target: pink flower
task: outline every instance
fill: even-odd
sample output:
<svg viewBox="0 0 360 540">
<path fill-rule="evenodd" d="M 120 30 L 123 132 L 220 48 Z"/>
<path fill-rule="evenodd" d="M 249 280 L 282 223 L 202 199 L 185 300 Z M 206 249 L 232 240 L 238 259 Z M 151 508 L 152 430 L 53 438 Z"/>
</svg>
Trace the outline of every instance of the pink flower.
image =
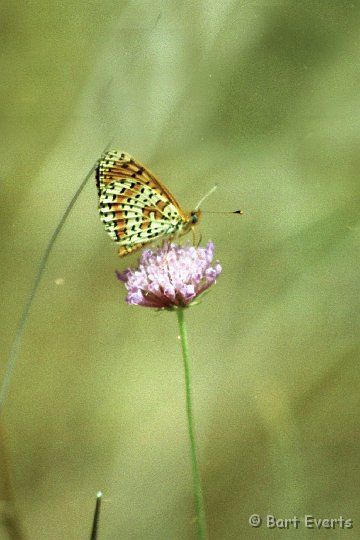
<svg viewBox="0 0 360 540">
<path fill-rule="evenodd" d="M 222 269 L 218 261 L 211 267 L 214 251 L 214 244 L 210 241 L 205 248 L 187 246 L 183 247 L 172 244 L 167 244 L 161 248 L 144 250 L 139 261 L 138 269 L 127 268 L 124 272 L 117 272 L 118 279 L 122 281 L 128 291 L 126 303 L 160 309 L 172 309 L 189 306 L 192 302 L 215 282 Z"/>
</svg>

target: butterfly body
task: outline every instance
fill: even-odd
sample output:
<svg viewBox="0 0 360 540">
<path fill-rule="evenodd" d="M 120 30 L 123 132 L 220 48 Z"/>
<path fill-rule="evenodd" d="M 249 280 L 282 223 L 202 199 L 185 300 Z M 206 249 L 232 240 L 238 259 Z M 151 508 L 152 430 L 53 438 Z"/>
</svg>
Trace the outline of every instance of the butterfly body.
<svg viewBox="0 0 360 540">
<path fill-rule="evenodd" d="M 188 233 L 200 219 L 201 213 L 199 209 L 191 212 L 184 212 L 168 189 L 145 167 L 125 152 L 109 151 L 99 160 L 96 170 L 96 180 L 99 198 L 99 209 L 100 217 L 110 237 L 120 245 L 119 255 L 124 256 L 146 245 L 159 239 L 169 239 Z"/>
</svg>

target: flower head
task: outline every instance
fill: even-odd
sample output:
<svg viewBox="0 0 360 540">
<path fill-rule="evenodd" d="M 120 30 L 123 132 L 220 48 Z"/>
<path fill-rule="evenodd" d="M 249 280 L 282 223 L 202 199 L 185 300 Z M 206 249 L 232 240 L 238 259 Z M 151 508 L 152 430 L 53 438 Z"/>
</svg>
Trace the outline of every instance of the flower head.
<svg viewBox="0 0 360 540">
<path fill-rule="evenodd" d="M 189 246 L 180 246 L 173 244 L 166 244 L 161 248 L 144 250 L 139 261 L 138 269 L 127 268 L 124 272 L 117 272 L 117 278 L 123 282 L 128 291 L 126 303 L 161 309 L 171 309 L 189 306 L 198 296 L 215 283 L 217 277 L 222 270 L 218 261 L 211 267 L 214 251 L 214 244 L 210 241 L 205 248 Z"/>
</svg>

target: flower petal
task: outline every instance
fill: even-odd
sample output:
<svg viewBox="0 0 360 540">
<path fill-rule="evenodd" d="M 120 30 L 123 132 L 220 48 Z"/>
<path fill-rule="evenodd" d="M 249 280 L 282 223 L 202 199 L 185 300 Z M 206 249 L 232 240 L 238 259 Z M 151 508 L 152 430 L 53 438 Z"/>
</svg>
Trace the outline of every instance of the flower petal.
<svg viewBox="0 0 360 540">
<path fill-rule="evenodd" d="M 166 243 L 163 247 L 153 250 L 147 249 L 142 252 L 137 270 L 129 268 L 122 272 L 116 271 L 117 278 L 124 283 L 128 291 L 126 300 L 128 304 L 164 309 L 169 309 L 181 306 L 186 307 L 205 290 L 215 283 L 216 279 L 222 270 L 218 262 L 211 267 L 214 253 L 214 244 L 210 241 L 205 248 L 190 246 L 182 246 Z"/>
</svg>

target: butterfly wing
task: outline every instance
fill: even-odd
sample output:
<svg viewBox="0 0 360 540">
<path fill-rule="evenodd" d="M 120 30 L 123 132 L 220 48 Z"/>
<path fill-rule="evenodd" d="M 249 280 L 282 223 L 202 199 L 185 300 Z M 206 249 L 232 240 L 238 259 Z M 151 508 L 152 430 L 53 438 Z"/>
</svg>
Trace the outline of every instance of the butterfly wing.
<svg viewBox="0 0 360 540">
<path fill-rule="evenodd" d="M 189 222 L 189 215 L 183 212 L 176 200 L 163 184 L 146 168 L 125 152 L 109 151 L 100 159 L 96 171 L 96 180 L 99 197 L 99 208 L 100 216 L 108 233 L 113 240 L 120 244 L 119 256 L 130 253 L 159 238 L 182 234 L 187 229 Z"/>
</svg>

